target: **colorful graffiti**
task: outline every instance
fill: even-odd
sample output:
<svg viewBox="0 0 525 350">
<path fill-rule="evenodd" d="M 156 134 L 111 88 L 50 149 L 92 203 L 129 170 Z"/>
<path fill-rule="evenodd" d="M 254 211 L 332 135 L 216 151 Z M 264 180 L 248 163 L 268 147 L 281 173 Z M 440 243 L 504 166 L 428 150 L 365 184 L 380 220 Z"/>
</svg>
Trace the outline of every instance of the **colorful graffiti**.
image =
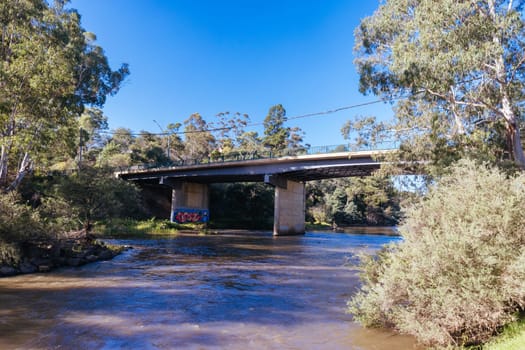
<svg viewBox="0 0 525 350">
<path fill-rule="evenodd" d="M 209 210 L 205 209 L 176 208 L 171 214 L 171 221 L 178 223 L 207 223 L 209 220 Z"/>
</svg>

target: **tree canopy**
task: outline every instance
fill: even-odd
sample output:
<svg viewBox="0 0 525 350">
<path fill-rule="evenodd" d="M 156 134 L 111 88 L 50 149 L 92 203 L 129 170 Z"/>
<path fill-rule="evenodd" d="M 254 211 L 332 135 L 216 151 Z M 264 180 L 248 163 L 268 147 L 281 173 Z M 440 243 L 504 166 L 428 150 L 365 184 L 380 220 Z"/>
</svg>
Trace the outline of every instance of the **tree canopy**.
<svg viewBox="0 0 525 350">
<path fill-rule="evenodd" d="M 128 67 L 125 63 L 117 70 L 112 70 L 102 48 L 95 44 L 95 35 L 84 30 L 80 24 L 80 16 L 75 10 L 66 8 L 68 1 L 56 1 L 50 6 L 46 0 L 7 0 L 0 3 L 0 25 L 2 29 L 0 45 L 0 86 L 2 93 L 0 100 L 0 188 L 11 190 L 17 187 L 24 175 L 32 169 L 36 157 L 62 141 L 64 134 L 70 141 L 78 132 L 78 118 L 86 105 L 100 107 L 104 105 L 107 96 L 117 92 L 122 81 L 129 73 Z"/>
<path fill-rule="evenodd" d="M 263 145 L 269 148 L 273 152 L 279 153 L 288 148 L 291 149 L 295 149 L 300 146 L 303 140 L 302 138 L 303 134 L 302 130 L 297 127 L 287 127 L 283 125 L 287 122 L 286 111 L 281 104 L 273 105 L 269 110 L 268 113 L 263 122 L 264 128 L 264 134 Z"/>
<path fill-rule="evenodd" d="M 408 160 L 417 151 L 423 159 L 439 161 L 442 157 L 455 159 L 468 154 L 491 160 L 500 160 L 507 156 L 520 168 L 525 168 L 525 158 L 522 147 L 520 126 L 523 121 L 523 100 L 525 88 L 525 29 L 522 10 L 524 1 L 486 0 L 482 1 L 466 0 L 419 1 L 409 0 L 388 0 L 383 2 L 373 15 L 364 19 L 356 31 L 356 63 L 360 76 L 360 90 L 364 93 L 373 93 L 391 101 L 396 101 L 394 122 L 390 125 L 382 124 L 375 130 L 384 137 L 391 137 L 401 140 L 401 152 Z"/>
</svg>

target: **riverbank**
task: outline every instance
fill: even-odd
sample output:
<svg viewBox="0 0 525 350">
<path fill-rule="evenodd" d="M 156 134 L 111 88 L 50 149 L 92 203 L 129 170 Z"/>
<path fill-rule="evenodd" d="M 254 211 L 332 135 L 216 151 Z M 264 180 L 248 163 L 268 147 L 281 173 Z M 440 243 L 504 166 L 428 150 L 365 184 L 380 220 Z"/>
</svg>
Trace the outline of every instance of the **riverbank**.
<svg viewBox="0 0 525 350">
<path fill-rule="evenodd" d="M 518 321 L 513 322 L 505 327 L 502 333 L 494 338 L 486 344 L 482 345 L 484 350 L 522 350 L 525 345 L 525 314 L 522 313 Z"/>
<path fill-rule="evenodd" d="M 308 221 L 305 225 L 307 231 L 331 231 L 339 233 L 371 234 L 376 234 L 394 236 L 400 236 L 397 230 L 397 226 L 366 225 L 360 225 L 362 224 L 355 225 L 341 226 L 333 225 L 326 223 L 308 223 Z"/>
<path fill-rule="evenodd" d="M 210 234 L 235 231 L 243 232 L 254 231 L 249 229 L 241 229 L 219 228 L 197 223 L 179 224 L 165 220 L 154 219 L 144 220 L 120 219 L 101 221 L 94 226 L 94 233 L 97 237 L 106 238 L 135 237 L 174 235 L 184 232 L 192 232 L 200 234 Z M 316 224 L 306 223 L 306 232 L 328 232 L 381 235 L 394 236 L 398 236 L 397 226 L 369 226 L 359 225 L 339 227 L 335 228 L 328 224 Z M 262 229 L 259 231 L 271 231 L 271 229 Z"/>
<path fill-rule="evenodd" d="M 111 259 L 130 247 L 108 245 L 101 241 L 95 239 L 88 235 L 80 234 L 76 237 L 71 237 L 59 239 L 51 239 L 2 244 L 2 254 L 0 257 L 0 277 L 4 277 L 22 274 L 26 274 L 38 272 L 48 272 L 55 268 L 68 266 L 73 267 L 84 265 L 92 262 Z"/>
<path fill-rule="evenodd" d="M 153 219 L 146 220 L 118 219 L 107 220 L 96 223 L 93 230 L 93 234 L 97 237 L 102 238 L 139 237 L 154 236 L 175 235 L 183 231 L 187 231 L 199 233 L 208 233 L 205 224 L 179 224 L 165 220 Z"/>
</svg>

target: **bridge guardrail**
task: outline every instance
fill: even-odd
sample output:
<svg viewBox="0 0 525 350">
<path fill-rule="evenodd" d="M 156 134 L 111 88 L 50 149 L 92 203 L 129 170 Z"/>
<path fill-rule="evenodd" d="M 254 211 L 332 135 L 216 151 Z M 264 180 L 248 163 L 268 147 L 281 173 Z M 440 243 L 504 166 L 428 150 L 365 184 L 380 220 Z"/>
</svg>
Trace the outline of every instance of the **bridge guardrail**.
<svg viewBox="0 0 525 350">
<path fill-rule="evenodd" d="M 175 161 L 160 163 L 146 163 L 134 165 L 127 167 L 118 167 L 114 171 L 125 172 L 129 172 L 159 168 L 170 168 L 184 166 L 199 165 L 219 163 L 224 163 L 260 159 L 269 159 L 287 156 L 312 155 L 319 154 L 326 154 L 340 152 L 352 152 L 372 150 L 382 150 L 397 149 L 399 146 L 399 142 L 391 141 L 381 143 L 380 147 L 371 147 L 368 145 L 355 146 L 350 144 L 328 145 L 329 146 L 302 147 L 275 152 L 270 150 L 261 152 L 259 151 L 248 152 L 236 151 L 227 153 L 211 154 L 207 157 L 195 159 L 182 159 Z"/>
<path fill-rule="evenodd" d="M 198 159 L 182 159 L 175 161 L 160 163 L 145 163 L 128 166 L 111 168 L 113 172 L 132 172 L 151 169 L 157 169 L 206 164 L 224 163 L 260 159 L 269 159 L 287 156 L 295 156 L 306 155 L 325 154 L 341 152 L 349 152 L 399 149 L 399 142 L 395 141 L 382 142 L 379 146 L 373 147 L 366 145 L 357 146 L 350 144 L 345 144 L 309 147 L 311 146 L 283 150 L 279 152 L 268 150 L 264 151 L 242 152 L 237 151 L 224 154 L 221 153 Z M 49 176 L 54 175 L 70 175 L 77 172 L 80 169 L 55 170 L 49 170 L 41 169 L 41 172 Z"/>
</svg>

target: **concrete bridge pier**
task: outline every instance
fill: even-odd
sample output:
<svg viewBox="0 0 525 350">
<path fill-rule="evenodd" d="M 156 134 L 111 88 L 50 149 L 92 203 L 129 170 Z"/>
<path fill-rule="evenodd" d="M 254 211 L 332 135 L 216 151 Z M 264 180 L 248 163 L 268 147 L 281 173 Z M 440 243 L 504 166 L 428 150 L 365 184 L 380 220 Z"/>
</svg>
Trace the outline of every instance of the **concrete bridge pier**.
<svg viewBox="0 0 525 350">
<path fill-rule="evenodd" d="M 172 189 L 171 210 L 170 219 L 172 222 L 183 223 L 207 223 L 209 220 L 209 189 L 207 184 L 196 183 L 176 181 L 170 181 L 170 179 L 163 178 L 161 181 L 162 184 L 169 185 Z"/>
<path fill-rule="evenodd" d="M 274 222 L 273 235 L 300 235 L 305 233 L 305 186 L 303 182 L 297 182 L 273 175 L 265 175 L 265 183 L 275 186 L 274 213 Z"/>
</svg>

